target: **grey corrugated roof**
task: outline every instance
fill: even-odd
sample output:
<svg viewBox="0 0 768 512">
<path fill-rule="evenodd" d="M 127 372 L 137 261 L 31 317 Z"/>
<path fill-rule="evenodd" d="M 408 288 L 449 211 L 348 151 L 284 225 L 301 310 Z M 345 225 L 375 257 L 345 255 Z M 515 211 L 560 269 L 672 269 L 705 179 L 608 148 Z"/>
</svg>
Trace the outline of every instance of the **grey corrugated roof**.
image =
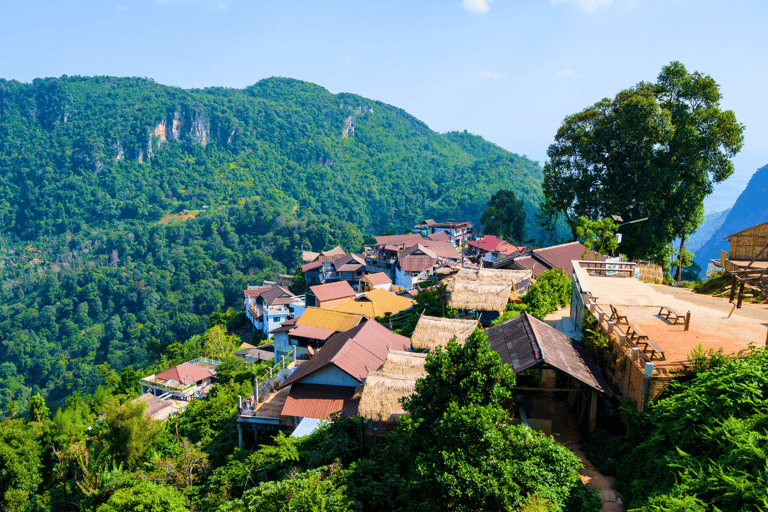
<svg viewBox="0 0 768 512">
<path fill-rule="evenodd" d="M 486 330 L 491 348 L 501 356 L 502 361 L 517 373 L 536 366 L 544 362 L 564 372 L 590 387 L 608 395 L 613 394 L 599 367 L 586 352 L 580 343 L 545 323 L 524 312 L 520 316 Z"/>
</svg>

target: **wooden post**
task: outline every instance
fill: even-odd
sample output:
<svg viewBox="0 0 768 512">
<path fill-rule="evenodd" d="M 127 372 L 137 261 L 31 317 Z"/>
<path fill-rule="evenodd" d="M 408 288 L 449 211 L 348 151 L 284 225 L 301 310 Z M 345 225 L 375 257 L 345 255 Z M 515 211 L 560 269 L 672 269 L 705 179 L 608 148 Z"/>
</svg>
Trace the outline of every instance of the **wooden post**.
<svg viewBox="0 0 768 512">
<path fill-rule="evenodd" d="M 743 295 L 744 291 L 745 283 L 746 282 L 742 281 L 739 287 L 739 291 L 737 307 L 739 310 L 742 306 Z"/>
<path fill-rule="evenodd" d="M 596 429 L 597 402 L 597 391 L 593 390 L 591 394 L 590 409 L 589 426 L 589 431 L 592 432 Z"/>
<path fill-rule="evenodd" d="M 242 428 L 240 423 L 238 420 L 238 448 L 242 448 Z"/>
<path fill-rule="evenodd" d="M 258 404 L 259 400 L 258 380 L 254 377 L 254 407 Z"/>
<path fill-rule="evenodd" d="M 613 332 L 615 325 L 616 324 L 612 321 L 608 320 L 607 323 L 607 330 L 608 334 L 611 334 Z"/>
<path fill-rule="evenodd" d="M 269 378 L 272 379 L 273 377 L 273 367 L 270 367 L 269 370 Z"/>
<path fill-rule="evenodd" d="M 237 402 L 238 412 L 239 414 L 242 407 L 242 399 L 240 395 L 237 396 Z"/>
<path fill-rule="evenodd" d="M 689 330 L 691 314 L 690 310 L 686 313 L 685 326 L 684 330 L 687 331 Z"/>
<path fill-rule="evenodd" d="M 735 275 L 732 276 L 731 289 L 729 301 L 733 303 L 735 296 L 736 293 L 737 279 Z"/>
</svg>

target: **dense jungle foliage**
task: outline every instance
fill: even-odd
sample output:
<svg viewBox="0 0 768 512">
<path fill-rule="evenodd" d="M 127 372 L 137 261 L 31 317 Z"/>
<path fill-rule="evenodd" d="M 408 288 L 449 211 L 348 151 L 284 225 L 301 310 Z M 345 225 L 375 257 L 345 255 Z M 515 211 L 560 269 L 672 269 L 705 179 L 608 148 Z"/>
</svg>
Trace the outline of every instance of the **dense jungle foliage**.
<svg viewBox="0 0 768 512">
<path fill-rule="evenodd" d="M 116 371 L 158 357 L 171 344 L 204 332 L 209 316 L 241 301 L 243 288 L 295 268 L 302 248 L 320 250 L 340 245 L 349 250 L 359 250 L 366 234 L 405 230 L 426 217 L 468 219 L 477 223 L 489 197 L 500 188 L 512 190 L 525 203 L 527 238 L 546 239 L 534 220 L 540 198 L 541 169 L 534 163 L 467 133 L 439 134 L 398 108 L 351 94 L 333 94 L 314 84 L 278 78 L 264 80 L 243 90 L 228 89 L 182 90 L 139 78 L 65 77 L 22 83 L 0 79 L 0 412 L 14 403 L 22 405 L 37 392 L 58 406 L 71 391 L 93 392 L 100 381 L 97 366 L 108 362 Z"/>
<path fill-rule="evenodd" d="M 290 438 L 280 434 L 256 447 L 248 434 L 240 450 L 235 422 L 237 397 L 251 392 L 249 366 L 224 354 L 226 367 L 219 367 L 219 382 L 207 398 L 193 402 L 184 412 L 163 423 L 142 417 L 142 408 L 130 402 L 138 394 L 124 385 L 135 377 L 106 370 L 107 378 L 93 395 L 74 394 L 52 415 L 42 397 L 34 396 L 26 410 L 0 424 L 0 509 L 19 511 L 225 511 L 488 510 L 594 512 L 601 506 L 596 491 L 588 491 L 578 480 L 579 459 L 548 436 L 508 423 L 507 405 L 516 376 L 489 347 L 485 335 L 478 329 L 463 346 L 454 342 L 426 358 L 427 377 L 417 383 L 416 392 L 404 405 L 410 413 L 397 429 L 382 439 L 366 435 L 368 426 L 358 418 L 337 417 L 306 438 Z"/>
<path fill-rule="evenodd" d="M 752 348 L 732 359 L 717 353 L 699 359 L 698 374 L 686 384 L 673 381 L 664 398 L 648 405 L 645 412 L 634 417 L 630 427 L 630 434 L 614 456 L 616 473 L 629 509 L 662 512 L 685 511 L 755 511 L 768 509 L 768 470 L 766 466 L 768 443 L 768 350 Z"/>
</svg>

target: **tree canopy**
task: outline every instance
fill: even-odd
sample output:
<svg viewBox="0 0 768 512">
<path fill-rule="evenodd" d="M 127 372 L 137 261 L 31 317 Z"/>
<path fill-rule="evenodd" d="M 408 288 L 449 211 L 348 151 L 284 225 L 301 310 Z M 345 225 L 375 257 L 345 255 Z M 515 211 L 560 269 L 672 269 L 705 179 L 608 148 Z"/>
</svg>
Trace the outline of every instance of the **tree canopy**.
<svg viewBox="0 0 768 512">
<path fill-rule="evenodd" d="M 500 190 L 492 195 L 484 212 L 481 218 L 481 222 L 483 226 L 484 233 L 489 234 L 494 234 L 501 238 L 514 243 L 522 243 L 525 239 L 525 229 L 526 213 L 524 209 L 524 201 L 516 197 L 514 191 L 510 190 Z"/>
<path fill-rule="evenodd" d="M 544 203 L 541 209 L 551 222 L 562 216 L 571 227 L 574 237 L 580 215 L 593 220 L 620 214 L 626 221 L 649 217 L 651 221 L 627 226 L 619 230 L 625 234 L 621 250 L 630 256 L 659 258 L 671 241 L 694 231 L 702 221 L 703 199 L 713 191 L 713 184 L 723 181 L 733 173 L 732 157 L 742 148 L 744 126 L 738 123 L 733 112 L 721 109 L 719 85 L 710 77 L 698 72 L 689 73 L 679 61 L 663 67 L 656 83 L 643 82 L 620 92 L 612 99 L 606 98 L 578 113 L 566 117 L 548 151 L 549 160 L 544 169 Z"/>
</svg>

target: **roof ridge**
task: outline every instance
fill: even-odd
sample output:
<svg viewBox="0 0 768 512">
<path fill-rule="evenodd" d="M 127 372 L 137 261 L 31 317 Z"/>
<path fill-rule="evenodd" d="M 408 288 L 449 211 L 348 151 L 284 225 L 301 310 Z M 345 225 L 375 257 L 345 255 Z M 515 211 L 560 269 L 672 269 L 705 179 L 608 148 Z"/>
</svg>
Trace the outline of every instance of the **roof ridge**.
<svg viewBox="0 0 768 512">
<path fill-rule="evenodd" d="M 535 344 L 534 351 L 537 347 L 541 355 L 543 361 L 547 361 L 547 355 L 543 347 L 538 341 L 537 331 L 535 329 L 532 321 L 531 320 L 532 316 L 526 311 L 524 311 L 524 315 L 525 321 L 523 322 L 523 326 L 528 334 L 533 346 Z"/>
</svg>

